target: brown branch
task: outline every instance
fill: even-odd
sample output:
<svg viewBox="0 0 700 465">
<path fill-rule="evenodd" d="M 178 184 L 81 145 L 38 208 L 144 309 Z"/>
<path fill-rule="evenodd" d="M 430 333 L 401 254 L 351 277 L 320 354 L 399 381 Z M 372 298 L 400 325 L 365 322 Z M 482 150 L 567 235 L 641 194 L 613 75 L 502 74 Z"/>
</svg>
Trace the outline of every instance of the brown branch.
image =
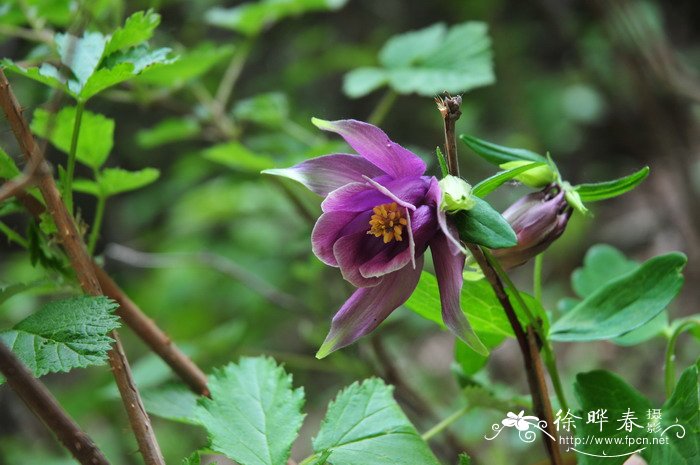
<svg viewBox="0 0 700 465">
<path fill-rule="evenodd" d="M 38 176 L 37 183 L 46 204 L 46 209 L 53 219 L 57 229 L 57 234 L 80 284 L 86 294 L 98 296 L 103 294 L 93 268 L 93 264 L 72 217 L 62 200 L 53 178 L 49 173 L 46 162 L 42 160 Z M 130 368 L 117 334 L 115 330 L 111 334 L 116 343 L 109 353 L 109 358 L 112 370 L 142 455 L 147 465 L 164 465 L 164 460 L 138 391 L 134 383 Z M 41 157 L 41 153 L 22 114 L 21 107 L 12 92 L 4 72 L 0 68 L 0 103 L 25 159 L 30 164 L 35 157 Z"/>
<path fill-rule="evenodd" d="M 84 465 L 109 465 L 108 461 L 89 436 L 80 428 L 41 382 L 34 377 L 8 347 L 0 341 L 0 372 L 5 376 L 7 383 L 28 406 L 33 413 L 38 417 L 57 438 L 78 462 Z"/>
<path fill-rule="evenodd" d="M 484 254 L 480 246 L 476 244 L 466 243 L 467 247 L 480 267 L 504 310 L 515 335 L 524 361 L 524 365 L 536 415 L 546 421 L 545 429 L 555 439 L 551 440 L 547 436 L 543 436 L 543 441 L 552 465 L 562 465 L 562 459 L 558 444 L 558 436 L 553 424 L 553 414 L 546 383 L 542 361 L 539 355 L 539 348 L 534 328 L 530 326 L 523 330 L 514 308 L 496 271 Z M 456 146 L 455 122 L 460 116 L 461 97 L 452 97 L 448 96 L 436 99 L 437 105 L 445 123 L 446 152 L 449 174 L 459 176 L 457 151 Z"/>
</svg>

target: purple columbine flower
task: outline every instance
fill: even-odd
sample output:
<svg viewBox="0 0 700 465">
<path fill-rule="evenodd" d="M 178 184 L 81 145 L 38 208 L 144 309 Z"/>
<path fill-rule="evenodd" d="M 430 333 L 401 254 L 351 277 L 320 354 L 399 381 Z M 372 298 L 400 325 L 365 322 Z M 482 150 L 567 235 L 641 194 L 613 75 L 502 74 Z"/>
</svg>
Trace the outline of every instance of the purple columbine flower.
<svg viewBox="0 0 700 465">
<path fill-rule="evenodd" d="M 478 350 L 486 350 L 474 335 L 460 307 L 460 295 L 465 257 L 464 250 L 440 206 L 442 195 L 436 177 L 425 176 L 426 165 L 418 156 L 390 140 L 382 130 L 370 124 L 353 120 L 328 121 L 313 119 L 314 124 L 321 129 L 339 134 L 358 154 L 333 154 L 305 161 L 291 168 L 270 170 L 265 172 L 294 179 L 325 198 L 321 205 L 323 211 L 312 232 L 313 253 L 325 264 L 339 268 L 344 278 L 358 288 L 333 317 L 330 333 L 316 355 L 321 358 L 338 349 L 347 346 L 374 329 L 409 298 L 418 283 L 423 265 L 423 254 L 430 247 L 439 286 L 443 321 L 453 333 Z"/>
<path fill-rule="evenodd" d="M 572 211 L 565 197 L 565 191 L 556 184 L 550 184 L 541 191 L 529 194 L 519 199 L 503 212 L 503 216 L 510 224 L 517 236 L 518 244 L 512 247 L 493 250 L 493 254 L 500 262 L 504 269 L 510 269 L 522 265 L 545 250 L 564 232 Z"/>
</svg>

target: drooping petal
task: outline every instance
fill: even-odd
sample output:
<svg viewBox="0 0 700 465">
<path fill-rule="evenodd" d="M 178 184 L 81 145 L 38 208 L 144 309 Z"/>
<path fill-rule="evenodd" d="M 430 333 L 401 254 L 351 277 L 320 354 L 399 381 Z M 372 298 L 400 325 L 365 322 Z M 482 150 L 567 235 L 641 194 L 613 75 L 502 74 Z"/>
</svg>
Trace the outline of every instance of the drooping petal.
<svg viewBox="0 0 700 465">
<path fill-rule="evenodd" d="M 307 160 L 287 169 L 272 169 L 264 170 L 263 173 L 285 177 L 298 181 L 317 194 L 324 196 L 344 185 L 353 182 L 364 182 L 363 176 L 378 177 L 386 174 L 379 168 L 361 156 L 346 154 L 334 154 Z"/>
<path fill-rule="evenodd" d="M 415 269 L 411 266 L 407 266 L 396 272 L 386 276 L 380 284 L 371 288 L 360 288 L 350 297 L 336 314 L 333 319 L 330 332 L 317 354 L 317 358 L 322 358 L 334 351 L 350 344 L 373 330 L 382 322 L 397 308 L 407 300 L 417 285 L 423 264 L 422 256 L 418 261 Z"/>
<path fill-rule="evenodd" d="M 367 230 L 370 214 L 365 212 L 360 213 L 349 211 L 332 211 L 321 215 L 315 225 L 311 235 L 312 249 L 313 253 L 323 262 L 327 265 L 337 267 L 338 263 L 333 252 L 333 247 L 335 243 L 342 235 L 354 233 Z"/>
<path fill-rule="evenodd" d="M 383 171 L 395 178 L 422 176 L 426 169 L 426 165 L 418 156 L 390 140 L 388 136 L 380 129 L 370 124 L 354 120 L 327 121 L 314 118 L 312 122 L 321 129 L 337 133 L 342 136 L 351 147 L 360 155 Z"/>
<path fill-rule="evenodd" d="M 416 257 L 421 256 L 427 247 L 428 242 L 435 234 L 437 226 L 433 207 L 423 205 L 407 217 L 411 219 L 408 228 L 408 245 L 405 241 L 399 242 L 393 242 L 385 247 L 370 260 L 361 265 L 359 269 L 361 275 L 366 278 L 382 276 L 407 266 L 417 266 Z M 371 240 L 381 242 L 381 238 L 371 238 Z"/>
<path fill-rule="evenodd" d="M 439 291 L 442 309 L 442 315 L 443 321 L 450 331 L 462 340 L 478 353 L 488 356 L 488 350 L 475 334 L 461 308 L 460 301 L 460 296 L 463 283 L 463 273 L 465 258 L 463 254 L 454 255 L 450 249 L 448 239 L 444 234 L 438 233 L 430 243 L 431 252 L 433 259 Z"/>
<path fill-rule="evenodd" d="M 453 255 L 461 254 L 466 254 L 467 250 L 461 242 L 455 227 L 448 220 L 446 213 L 440 208 L 442 197 L 442 193 L 437 180 L 434 176 L 431 180 L 426 196 L 436 207 L 438 223 L 443 234 L 447 237 L 450 250 Z"/>
<path fill-rule="evenodd" d="M 368 235 L 365 230 L 353 234 L 349 234 L 339 238 L 335 243 L 333 247 L 333 253 L 344 279 L 356 287 L 367 287 L 376 286 L 381 281 L 382 277 L 364 277 L 360 272 L 360 267 L 387 246 L 383 241 Z"/>
</svg>

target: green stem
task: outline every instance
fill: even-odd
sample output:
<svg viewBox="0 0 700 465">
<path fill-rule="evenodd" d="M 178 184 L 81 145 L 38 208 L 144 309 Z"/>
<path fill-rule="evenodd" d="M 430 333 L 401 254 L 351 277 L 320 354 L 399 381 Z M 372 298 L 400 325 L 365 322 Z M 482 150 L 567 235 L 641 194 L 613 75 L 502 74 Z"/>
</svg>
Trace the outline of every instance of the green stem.
<svg viewBox="0 0 700 465">
<path fill-rule="evenodd" d="M 242 71 L 246 61 L 252 49 L 256 37 L 251 37 L 244 42 L 234 53 L 232 58 L 220 82 L 216 94 L 215 101 L 224 114 L 236 83 Z"/>
<path fill-rule="evenodd" d="M 421 436 L 424 441 L 428 441 L 451 425 L 461 417 L 468 412 L 470 407 L 469 405 L 465 405 L 465 406 L 456 411 L 449 416 L 444 419 L 424 433 Z"/>
<path fill-rule="evenodd" d="M 678 338 L 683 332 L 695 326 L 700 327 L 700 319 L 690 319 L 678 325 L 669 338 L 665 355 L 665 384 L 667 399 L 671 396 L 675 388 L 675 349 Z"/>
<path fill-rule="evenodd" d="M 72 186 L 75 170 L 77 149 L 83 112 L 85 103 L 80 100 L 77 104 L 73 130 L 68 158 L 68 162 L 66 176 L 64 180 L 63 193 L 67 210 L 72 214 L 73 212 L 73 203 Z"/>
<path fill-rule="evenodd" d="M 537 301 L 541 303 L 542 301 L 542 278 L 543 258 L 543 254 L 539 254 L 535 257 L 533 275 L 533 286 L 534 296 Z"/>
<path fill-rule="evenodd" d="M 498 261 L 493 256 L 490 252 L 484 250 L 485 255 L 507 287 L 511 289 L 518 303 L 525 313 L 530 323 L 535 329 L 542 344 L 542 349 L 544 362 L 550 375 L 551 380 L 561 408 L 567 411 L 568 405 L 561 380 L 556 363 L 556 358 L 551 343 L 547 338 L 541 321 L 537 319 L 528 307 L 518 289 Z"/>
<path fill-rule="evenodd" d="M 368 122 L 377 126 L 381 124 L 387 116 L 389 111 L 395 102 L 398 95 L 395 91 L 389 89 L 383 96 L 380 100 L 368 119 Z"/>
<path fill-rule="evenodd" d="M 21 236 L 3 222 L 0 222 L 0 232 L 4 233 L 10 241 L 12 241 L 24 248 L 28 248 L 28 241 Z"/>
<path fill-rule="evenodd" d="M 106 198 L 104 194 L 100 194 L 97 198 L 96 210 L 88 242 L 88 251 L 90 255 L 94 255 L 94 253 L 97 241 L 99 239 L 100 231 L 103 220 L 106 203 Z"/>
</svg>

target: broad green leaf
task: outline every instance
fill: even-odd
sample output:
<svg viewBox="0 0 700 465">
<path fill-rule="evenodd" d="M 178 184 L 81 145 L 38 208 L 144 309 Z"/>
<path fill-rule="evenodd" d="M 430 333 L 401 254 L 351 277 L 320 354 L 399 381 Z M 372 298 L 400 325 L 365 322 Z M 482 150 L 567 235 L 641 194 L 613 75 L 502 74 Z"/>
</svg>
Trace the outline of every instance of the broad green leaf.
<svg viewBox="0 0 700 465">
<path fill-rule="evenodd" d="M 492 248 L 503 248 L 517 245 L 517 237 L 511 226 L 500 213 L 495 210 L 485 201 L 478 197 L 473 197 L 476 203 L 474 207 L 467 211 L 463 211 L 453 215 L 455 224 L 459 232 L 460 237 L 463 241 L 477 244 Z"/>
<path fill-rule="evenodd" d="M 4 59 L 1 63 L 3 68 L 9 71 L 16 73 L 33 80 L 39 82 L 52 88 L 61 90 L 69 93 L 65 80 L 55 66 L 48 64 L 43 64 L 39 67 L 24 68 L 16 64 L 12 61 L 8 59 Z"/>
<path fill-rule="evenodd" d="M 94 169 L 99 169 L 107 159 L 113 146 L 114 132 L 114 121 L 102 115 L 83 110 L 76 155 L 78 161 Z M 58 113 L 53 114 L 43 109 L 35 110 L 31 124 L 31 128 L 34 133 L 49 140 L 58 149 L 66 153 L 70 150 L 76 114 L 76 107 L 64 107 Z"/>
<path fill-rule="evenodd" d="M 20 171 L 17 167 L 13 159 L 0 147 L 0 178 L 5 179 L 11 179 L 19 175 Z"/>
<path fill-rule="evenodd" d="M 639 327 L 625 334 L 611 340 L 616 344 L 622 346 L 632 346 L 637 345 L 659 336 L 663 335 L 669 324 L 668 311 L 662 311 L 661 313 Z"/>
<path fill-rule="evenodd" d="M 184 118 L 169 118 L 162 121 L 152 128 L 140 130 L 136 136 L 137 143 L 143 148 L 154 148 L 168 143 L 186 140 L 196 137 L 201 131 L 199 123 L 194 119 L 186 117 Z"/>
<path fill-rule="evenodd" d="M 343 390 L 329 406 L 318 435 L 313 442 L 313 447 L 317 456 L 327 456 L 327 461 L 335 465 L 367 465 L 370 456 L 372 465 L 440 465 L 426 443 L 420 436 L 392 397 L 392 387 L 385 385 L 380 379 L 370 379 L 360 383 L 355 383 Z"/>
<path fill-rule="evenodd" d="M 506 182 L 515 178 L 519 175 L 535 168 L 546 166 L 544 162 L 526 162 L 527 164 L 523 165 L 500 172 L 476 184 L 473 188 L 472 193 L 478 197 L 483 198 L 498 188 Z"/>
<path fill-rule="evenodd" d="M 608 339 L 623 335 L 645 324 L 665 309 L 681 289 L 684 279 L 681 272 L 688 260 L 682 253 L 669 253 L 649 260 L 637 269 L 621 276 L 598 289 L 587 297 L 553 324 L 550 333 L 551 339 L 559 341 L 588 341 Z"/>
<path fill-rule="evenodd" d="M 293 389 L 291 375 L 286 374 L 282 368 L 269 358 L 242 358 L 238 364 L 230 364 L 222 369 L 216 370 L 209 379 L 208 386 L 211 392 L 211 398 L 201 398 L 196 413 L 196 420 L 207 429 L 211 449 L 223 454 L 243 465 L 286 465 L 292 444 L 296 437 L 304 417 L 301 411 L 304 400 L 303 388 Z"/>
<path fill-rule="evenodd" d="M 236 119 L 240 120 L 253 122 L 267 127 L 276 128 L 282 126 L 289 116 L 289 103 L 285 94 L 277 92 L 269 93 L 259 94 L 251 98 L 239 101 L 235 105 L 233 109 L 233 115 Z"/>
<path fill-rule="evenodd" d="M 41 292 L 56 291 L 60 286 L 53 280 L 47 278 L 45 279 L 37 279 L 37 280 L 25 283 L 17 283 L 2 287 L 0 285 L 0 305 L 15 296 L 26 292 L 39 290 Z"/>
<path fill-rule="evenodd" d="M 83 296 L 65 300 L 51 302 L 34 314 L 23 320 L 10 330 L 0 333 L 0 338 L 37 377 L 53 372 L 66 372 L 72 369 L 104 364 L 113 341 L 107 334 L 119 326 L 119 319 L 113 313 L 117 307 L 116 303 L 104 297 L 91 297 Z"/>
<path fill-rule="evenodd" d="M 159 177 L 160 171 L 154 168 L 146 168 L 136 171 L 129 171 L 118 168 L 107 168 L 99 173 L 96 181 L 81 179 L 77 179 L 73 184 L 73 189 L 78 192 L 89 194 L 97 197 L 102 196 L 108 197 L 142 188 L 156 181 Z"/>
<path fill-rule="evenodd" d="M 77 37 L 67 33 L 60 33 L 55 35 L 55 41 L 61 61 L 66 66 L 70 69 L 77 81 L 78 89 L 82 88 L 97 69 L 102 59 L 104 53 L 107 40 L 104 35 L 98 32 L 92 32 L 86 31 L 82 37 Z M 74 88 L 74 92 L 79 93 Z"/>
<path fill-rule="evenodd" d="M 198 396 L 191 391 L 187 386 L 177 383 L 171 383 L 159 387 L 143 390 L 142 395 L 143 401 L 147 411 L 151 414 L 170 420 L 185 423 L 198 425 L 196 418 Z"/>
<path fill-rule="evenodd" d="M 150 39 L 160 22 L 160 15 L 151 10 L 146 11 L 141 11 L 134 13 L 126 19 L 124 26 L 117 29 L 108 40 L 105 50 L 105 55 L 109 55 L 115 52 L 128 49 L 137 46 Z"/>
<path fill-rule="evenodd" d="M 628 176 L 621 178 L 615 180 L 597 183 L 581 184 L 574 187 L 580 198 L 584 202 L 594 202 L 619 196 L 633 189 L 643 181 L 649 174 L 649 167 L 645 167 L 640 170 Z"/>
<path fill-rule="evenodd" d="M 202 152 L 202 156 L 207 159 L 224 165 L 230 168 L 246 172 L 257 173 L 263 170 L 274 168 L 275 164 L 273 160 L 268 156 L 254 153 L 239 142 L 231 141 L 210 147 Z"/>
<path fill-rule="evenodd" d="M 232 45 L 223 46 L 205 43 L 180 54 L 178 59 L 164 64 L 159 63 L 145 69 L 136 79 L 139 82 L 170 88 L 180 87 L 189 81 L 203 75 L 225 59 L 230 57 L 234 50 Z"/>
<path fill-rule="evenodd" d="M 463 134 L 459 137 L 464 143 L 478 155 L 491 163 L 500 166 L 501 164 L 513 161 L 529 161 L 547 163 L 547 159 L 541 155 L 526 149 L 511 148 L 499 145 L 468 135 Z"/>
<path fill-rule="evenodd" d="M 130 79 L 135 75 L 135 68 L 133 63 L 120 63 L 111 68 L 101 68 L 92 75 L 82 88 L 76 89 L 72 89 L 77 99 L 84 102 L 106 89 Z"/>
<path fill-rule="evenodd" d="M 579 297 L 584 298 L 588 296 L 611 281 L 638 268 L 639 264 L 634 261 L 627 259 L 624 254 L 617 249 L 607 244 L 598 244 L 589 248 L 584 258 L 583 267 L 575 269 L 571 276 L 571 283 L 574 290 Z"/>
<path fill-rule="evenodd" d="M 209 24 L 233 30 L 248 36 L 258 35 L 264 29 L 289 16 L 297 16 L 307 12 L 316 11 L 335 10 L 344 6 L 348 0 L 260 0 L 245 3 L 239 6 L 227 9 L 223 8 L 214 8 L 206 12 L 205 19 Z"/>
<path fill-rule="evenodd" d="M 625 437 L 643 440 L 647 435 L 645 424 L 647 413 L 653 407 L 649 400 L 616 375 L 602 370 L 598 370 L 577 375 L 574 389 L 581 409 L 577 414 L 581 419 L 576 421 L 575 433 L 577 437 L 584 438 L 588 436 L 612 438 L 612 444 L 597 444 L 594 440 L 580 445 L 576 448 L 586 454 L 607 455 L 607 457 L 595 457 L 577 453 L 578 465 L 621 465 L 630 457 L 622 454 L 631 454 L 643 446 L 615 444 L 615 439 L 620 438 L 623 442 Z M 642 428 L 633 427 L 629 432 L 624 429 L 617 429 L 623 424 L 619 421 L 629 408 L 636 418 L 635 423 L 641 425 Z M 587 412 L 594 411 L 605 408 L 608 421 L 602 423 L 602 432 L 600 431 L 601 425 L 597 423 L 587 423 Z M 615 455 L 624 455 L 619 457 L 611 457 Z"/>
<path fill-rule="evenodd" d="M 350 97 L 359 97 L 365 95 L 386 83 L 395 91 L 401 94 L 416 93 L 426 96 L 433 96 L 445 91 L 453 93 L 457 93 L 493 83 L 495 79 L 493 72 L 491 44 L 486 25 L 479 22 L 467 22 L 447 28 L 444 24 L 437 24 L 421 30 L 409 32 L 390 38 L 379 53 L 380 68 L 360 68 L 345 75 L 343 88 Z"/>
</svg>

